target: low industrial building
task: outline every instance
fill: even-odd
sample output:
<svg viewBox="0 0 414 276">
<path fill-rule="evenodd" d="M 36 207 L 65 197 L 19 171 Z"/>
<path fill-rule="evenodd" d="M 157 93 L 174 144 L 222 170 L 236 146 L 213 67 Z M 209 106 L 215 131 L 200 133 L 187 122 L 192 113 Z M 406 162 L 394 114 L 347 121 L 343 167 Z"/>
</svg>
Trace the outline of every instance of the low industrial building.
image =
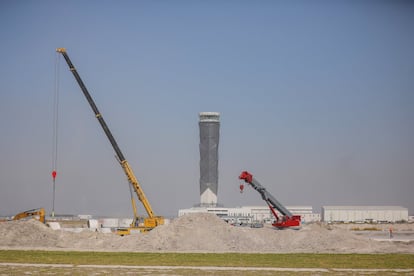
<svg viewBox="0 0 414 276">
<path fill-rule="evenodd" d="M 211 213 L 215 214 L 224 220 L 230 223 L 250 223 L 257 222 L 268 223 L 272 223 L 275 219 L 268 206 L 244 206 L 242 207 L 231 208 L 219 207 L 195 207 L 187 209 L 180 209 L 178 215 L 179 216 L 191 213 Z M 320 221 L 320 214 L 313 213 L 312 206 L 287 206 L 287 209 L 294 215 L 301 215 L 303 223 L 309 222 Z"/>
<path fill-rule="evenodd" d="M 369 222 L 380 223 L 408 222 L 408 209 L 400 206 L 322 206 L 322 221 L 325 222 L 357 223 Z"/>
</svg>

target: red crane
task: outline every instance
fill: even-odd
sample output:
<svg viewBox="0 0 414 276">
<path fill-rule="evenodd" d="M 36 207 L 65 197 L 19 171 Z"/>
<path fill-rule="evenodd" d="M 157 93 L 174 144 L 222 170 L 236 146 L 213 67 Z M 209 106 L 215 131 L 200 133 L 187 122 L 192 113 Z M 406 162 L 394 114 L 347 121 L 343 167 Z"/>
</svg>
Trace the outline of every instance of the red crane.
<svg viewBox="0 0 414 276">
<path fill-rule="evenodd" d="M 276 220 L 272 225 L 277 228 L 282 229 L 290 227 L 300 227 L 301 221 L 301 216 L 297 215 L 292 215 L 292 213 L 272 196 L 250 173 L 246 171 L 244 171 L 240 174 L 239 178 L 249 184 L 257 191 L 261 194 L 262 198 L 268 205 L 270 209 Z M 279 217 L 276 212 L 276 209 L 283 215 Z M 244 187 L 242 183 L 240 187 L 241 193 Z"/>
</svg>

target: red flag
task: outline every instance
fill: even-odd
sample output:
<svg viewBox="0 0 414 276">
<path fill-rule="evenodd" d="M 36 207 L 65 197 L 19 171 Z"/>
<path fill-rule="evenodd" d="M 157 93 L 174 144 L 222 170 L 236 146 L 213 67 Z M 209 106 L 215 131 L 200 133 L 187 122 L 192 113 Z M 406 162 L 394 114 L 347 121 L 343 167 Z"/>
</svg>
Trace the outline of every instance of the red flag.
<svg viewBox="0 0 414 276">
<path fill-rule="evenodd" d="M 56 170 L 53 170 L 52 173 L 53 180 L 55 180 L 55 179 L 57 175 L 57 174 Z"/>
</svg>

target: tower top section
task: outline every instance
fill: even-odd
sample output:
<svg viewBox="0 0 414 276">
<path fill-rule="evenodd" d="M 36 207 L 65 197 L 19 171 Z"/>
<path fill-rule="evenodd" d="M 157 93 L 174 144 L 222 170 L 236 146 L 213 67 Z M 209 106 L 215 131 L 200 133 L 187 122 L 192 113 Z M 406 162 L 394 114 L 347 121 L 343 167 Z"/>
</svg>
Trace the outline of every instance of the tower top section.
<svg viewBox="0 0 414 276">
<path fill-rule="evenodd" d="M 220 113 L 218 112 L 200 112 L 199 115 L 199 121 L 202 122 L 219 122 L 220 117 Z"/>
</svg>

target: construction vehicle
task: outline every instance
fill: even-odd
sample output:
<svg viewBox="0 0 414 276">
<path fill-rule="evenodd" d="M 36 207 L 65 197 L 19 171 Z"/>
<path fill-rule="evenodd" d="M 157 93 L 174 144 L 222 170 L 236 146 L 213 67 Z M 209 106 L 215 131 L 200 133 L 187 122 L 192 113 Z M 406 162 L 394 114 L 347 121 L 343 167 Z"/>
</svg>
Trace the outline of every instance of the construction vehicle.
<svg viewBox="0 0 414 276">
<path fill-rule="evenodd" d="M 130 235 L 131 231 L 130 233 L 130 228 L 120 228 L 116 229 L 115 233 L 120 236 Z"/>
<path fill-rule="evenodd" d="M 130 188 L 131 200 L 134 216 L 131 228 L 137 228 L 142 232 L 148 231 L 156 227 L 156 226 L 164 224 L 164 218 L 161 216 L 155 216 L 152 208 L 139 183 L 133 172 L 133 171 L 128 162 L 125 158 L 111 132 L 105 122 L 102 116 L 94 102 L 91 96 L 70 59 L 65 48 L 59 48 L 55 50 L 63 56 L 70 69 L 88 102 L 101 126 L 110 142 L 116 154 L 116 156 L 130 184 Z M 149 217 L 145 217 L 138 216 L 137 209 L 131 187 L 135 192 L 145 209 Z"/>
<path fill-rule="evenodd" d="M 265 187 L 263 187 L 248 171 L 244 171 L 240 174 L 239 179 L 243 180 L 255 189 L 261 195 L 263 200 L 267 203 L 272 213 L 276 219 L 272 225 L 277 228 L 281 229 L 290 228 L 299 228 L 301 223 L 301 216 L 297 215 L 292 215 L 292 213 L 278 201 L 276 200 L 274 196 L 267 191 Z M 240 191 L 242 192 L 244 188 L 244 184 L 240 184 Z M 281 216 L 277 214 L 276 210 L 280 212 Z"/>
<path fill-rule="evenodd" d="M 45 209 L 43 208 L 38 208 L 36 209 L 29 210 L 16 214 L 13 218 L 13 220 L 19 220 L 29 218 L 34 218 L 39 220 L 40 222 L 45 223 Z"/>
</svg>

